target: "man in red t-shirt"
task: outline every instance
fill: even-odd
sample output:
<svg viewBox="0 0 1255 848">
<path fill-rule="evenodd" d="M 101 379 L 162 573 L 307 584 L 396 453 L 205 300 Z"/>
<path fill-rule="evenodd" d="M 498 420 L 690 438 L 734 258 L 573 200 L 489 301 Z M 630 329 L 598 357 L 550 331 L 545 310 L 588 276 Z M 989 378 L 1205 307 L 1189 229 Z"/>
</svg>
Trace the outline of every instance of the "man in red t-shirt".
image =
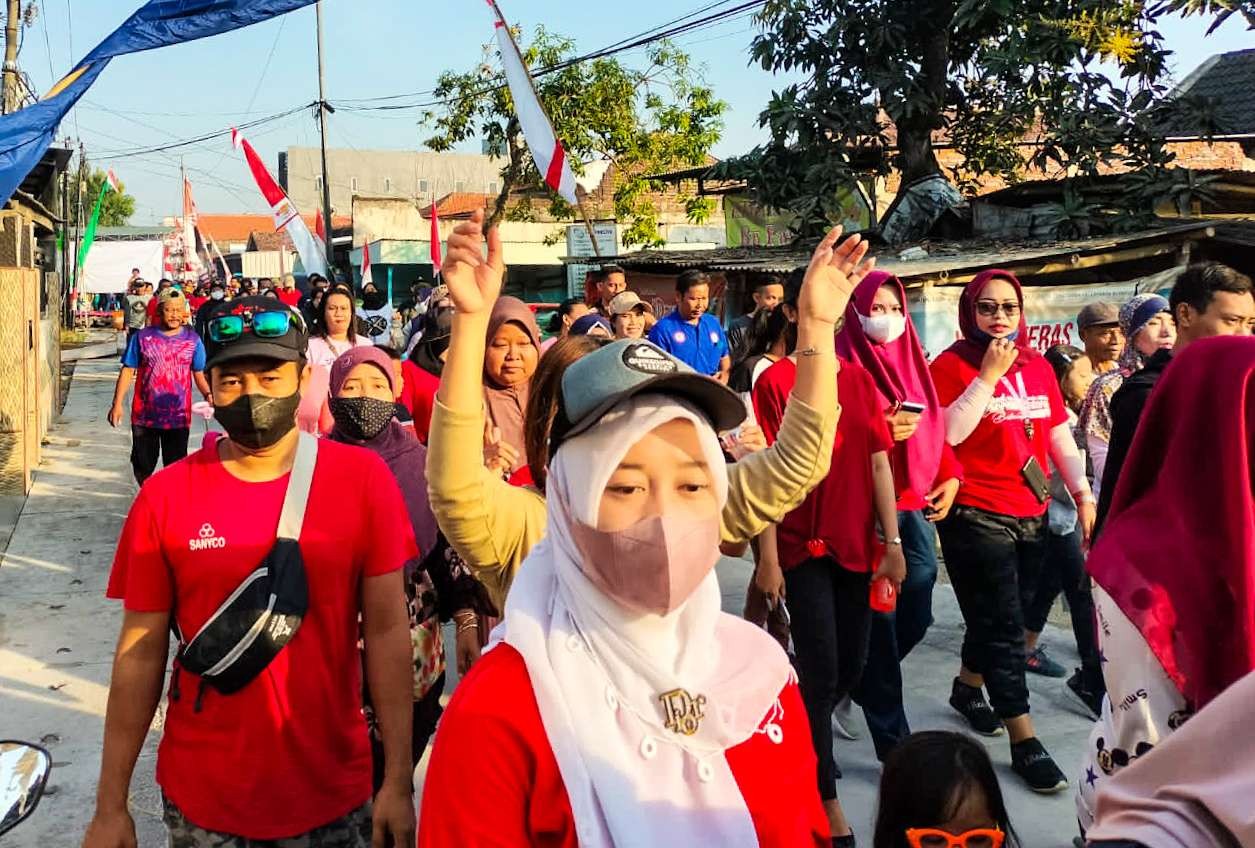
<svg viewBox="0 0 1255 848">
<path fill-rule="evenodd" d="M 302 296 L 301 292 L 297 289 L 295 277 L 289 273 L 283 276 L 280 286 L 276 287 L 275 292 L 279 300 L 288 306 L 297 307 L 301 300 Z"/>
<path fill-rule="evenodd" d="M 396 846 L 413 845 L 415 824 L 411 786 L 410 741 L 413 672 L 401 568 L 418 554 L 401 494 L 390 471 L 376 453 L 324 440 L 319 445 L 299 540 L 309 604 L 293 636 L 255 677 L 226 695 L 175 662 L 156 767 L 172 848 L 299 839 L 302 845 L 370 846 L 390 837 Z M 123 848 L 137 843 L 127 803 L 131 775 L 161 697 L 172 622 L 185 639 L 193 637 L 266 557 L 275 544 L 278 521 L 300 437 L 294 423 L 300 388 L 309 375 L 305 363 L 306 331 L 299 315 L 270 298 L 253 297 L 234 302 L 207 326 L 208 370 L 218 420 L 228 435 L 150 478 L 138 493 L 119 541 L 106 595 L 123 601 L 125 612 L 113 668 L 95 816 L 84 840 L 86 848 Z M 384 783 L 372 802 L 371 751 L 361 707 L 359 632 L 364 640 L 366 674 L 386 753 Z M 243 326 L 215 325 L 239 317 Z"/>
</svg>

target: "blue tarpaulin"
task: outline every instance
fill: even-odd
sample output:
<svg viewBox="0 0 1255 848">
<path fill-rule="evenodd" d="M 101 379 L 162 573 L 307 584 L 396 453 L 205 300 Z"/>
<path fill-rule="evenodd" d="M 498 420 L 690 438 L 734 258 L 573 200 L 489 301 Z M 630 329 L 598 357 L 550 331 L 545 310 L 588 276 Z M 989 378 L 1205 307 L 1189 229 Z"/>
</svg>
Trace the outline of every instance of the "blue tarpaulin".
<svg viewBox="0 0 1255 848">
<path fill-rule="evenodd" d="M 316 0 L 151 0 L 133 14 L 93 50 L 39 102 L 11 114 L 0 116 L 0 206 L 7 202 L 50 145 L 60 121 L 94 82 L 113 57 L 195 40 L 245 27 L 312 4 Z"/>
</svg>

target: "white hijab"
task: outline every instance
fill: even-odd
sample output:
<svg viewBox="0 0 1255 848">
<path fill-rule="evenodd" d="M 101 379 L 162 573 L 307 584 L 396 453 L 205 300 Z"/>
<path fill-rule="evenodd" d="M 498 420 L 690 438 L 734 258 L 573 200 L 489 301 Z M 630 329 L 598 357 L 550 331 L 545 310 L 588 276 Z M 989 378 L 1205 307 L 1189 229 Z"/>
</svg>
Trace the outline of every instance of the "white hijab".
<svg viewBox="0 0 1255 848">
<path fill-rule="evenodd" d="M 723 752 L 762 732 L 778 744 L 783 738 L 779 693 L 793 677 L 787 658 L 773 638 L 744 620 L 721 612 L 718 582 L 713 569 L 681 607 L 664 616 L 634 613 L 599 591 L 580 570 L 580 554 L 569 530 L 572 517 L 595 527 L 604 486 L 630 447 L 659 425 L 680 418 L 696 425 L 721 509 L 727 497 L 727 474 L 717 437 L 706 418 L 686 403 L 662 395 L 642 395 L 619 404 L 588 432 L 563 443 L 550 462 L 547 491 L 548 531 L 520 567 L 508 598 L 503 622 L 494 635 L 519 650 L 527 667 L 543 723 L 571 803 L 581 848 L 616 846 L 701 845 L 739 846 L 757 844 L 755 827 Z M 658 695 L 679 688 L 706 698 L 705 715 L 695 735 L 682 736 L 667 729 Z"/>
</svg>

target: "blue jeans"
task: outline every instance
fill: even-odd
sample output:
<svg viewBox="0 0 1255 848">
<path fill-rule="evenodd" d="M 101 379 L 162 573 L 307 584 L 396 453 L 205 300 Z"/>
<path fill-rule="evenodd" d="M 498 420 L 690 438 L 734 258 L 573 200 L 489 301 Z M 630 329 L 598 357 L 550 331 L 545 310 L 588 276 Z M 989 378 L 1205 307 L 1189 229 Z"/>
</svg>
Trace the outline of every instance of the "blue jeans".
<svg viewBox="0 0 1255 848">
<path fill-rule="evenodd" d="M 898 512 L 899 531 L 908 568 L 907 577 L 901 588 L 895 612 L 872 614 L 868 656 L 860 683 L 852 697 L 862 707 L 878 758 L 883 761 L 890 751 L 911 732 L 904 710 L 900 663 L 922 639 L 932 622 L 932 594 L 938 571 L 935 529 L 921 511 Z"/>
</svg>

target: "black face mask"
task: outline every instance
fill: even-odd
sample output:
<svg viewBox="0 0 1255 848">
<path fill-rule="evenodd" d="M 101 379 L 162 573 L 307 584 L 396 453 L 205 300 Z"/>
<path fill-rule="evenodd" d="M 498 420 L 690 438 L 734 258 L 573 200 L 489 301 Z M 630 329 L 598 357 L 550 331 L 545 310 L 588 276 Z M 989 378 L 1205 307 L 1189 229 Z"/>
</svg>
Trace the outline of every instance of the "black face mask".
<svg viewBox="0 0 1255 848">
<path fill-rule="evenodd" d="M 330 398 L 329 408 L 335 420 L 337 428 L 345 435 L 357 441 L 368 441 L 381 434 L 395 416 L 395 403 L 367 397 Z"/>
<path fill-rule="evenodd" d="M 223 427 L 232 441 L 250 450 L 260 450 L 276 444 L 296 426 L 295 416 L 300 402 L 300 391 L 285 397 L 272 397 L 260 394 L 244 394 L 228 405 L 215 407 L 214 416 Z"/>
<path fill-rule="evenodd" d="M 362 295 L 362 304 L 365 309 L 374 310 L 382 308 L 385 304 L 387 300 L 387 296 L 385 292 L 376 291 L 370 292 L 364 292 Z"/>
</svg>

